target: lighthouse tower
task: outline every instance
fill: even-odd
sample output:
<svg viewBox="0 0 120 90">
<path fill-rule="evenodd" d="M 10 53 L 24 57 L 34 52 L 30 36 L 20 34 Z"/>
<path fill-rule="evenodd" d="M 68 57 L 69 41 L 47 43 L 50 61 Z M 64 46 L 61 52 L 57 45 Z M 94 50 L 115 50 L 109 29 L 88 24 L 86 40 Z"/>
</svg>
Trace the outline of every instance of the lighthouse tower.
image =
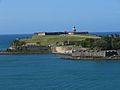
<svg viewBox="0 0 120 90">
<path fill-rule="evenodd" d="M 75 32 L 77 31 L 75 25 L 73 28 L 73 33 L 77 33 Z"/>
</svg>

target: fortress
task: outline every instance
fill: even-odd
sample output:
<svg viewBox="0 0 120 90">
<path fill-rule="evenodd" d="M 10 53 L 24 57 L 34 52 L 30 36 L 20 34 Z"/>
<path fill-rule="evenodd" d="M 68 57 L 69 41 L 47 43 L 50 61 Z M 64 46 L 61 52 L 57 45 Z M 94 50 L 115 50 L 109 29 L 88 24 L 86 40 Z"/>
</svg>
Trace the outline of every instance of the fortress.
<svg viewBox="0 0 120 90">
<path fill-rule="evenodd" d="M 38 32 L 33 34 L 36 35 L 43 36 L 46 35 L 61 35 L 65 34 L 72 35 L 84 34 L 88 34 L 88 32 L 77 32 L 77 30 L 75 26 L 74 25 L 72 32 L 66 32 L 68 31 L 60 32 Z"/>
</svg>

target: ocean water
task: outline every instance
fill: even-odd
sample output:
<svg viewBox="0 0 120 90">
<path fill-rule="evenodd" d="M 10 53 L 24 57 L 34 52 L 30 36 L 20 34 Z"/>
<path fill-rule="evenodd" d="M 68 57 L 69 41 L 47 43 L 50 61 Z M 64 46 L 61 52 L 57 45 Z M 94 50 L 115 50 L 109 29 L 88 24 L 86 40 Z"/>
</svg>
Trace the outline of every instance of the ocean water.
<svg viewBox="0 0 120 90">
<path fill-rule="evenodd" d="M 30 34 L 25 34 L 19 35 L 20 34 L 16 35 L 0 35 L 0 49 L 5 49 L 9 47 L 12 41 L 16 39 L 16 38 L 20 38 L 29 37 L 32 35 Z"/>
<path fill-rule="evenodd" d="M 53 54 L 41 54 L 39 55 L 1 55 L 0 58 L 0 90 L 120 90 L 120 61 L 118 60 L 114 61 L 114 60 L 107 61 L 107 60 L 96 61 L 98 60 L 66 60 L 62 59 L 58 56 Z M 3 47 L 2 45 L 0 46 L 5 48 L 6 47 L 10 45 L 6 45 L 11 40 L 10 38 L 6 39 L 6 43 L 5 45 L 4 38 L 0 38 L 0 43 L 4 43 Z M 16 39 L 16 35 L 11 37 L 15 37 Z M 18 37 L 22 37 L 24 36 L 20 36 Z"/>
<path fill-rule="evenodd" d="M 91 34 L 99 35 L 102 36 L 114 34 L 120 34 L 120 32 L 91 32 Z"/>
</svg>

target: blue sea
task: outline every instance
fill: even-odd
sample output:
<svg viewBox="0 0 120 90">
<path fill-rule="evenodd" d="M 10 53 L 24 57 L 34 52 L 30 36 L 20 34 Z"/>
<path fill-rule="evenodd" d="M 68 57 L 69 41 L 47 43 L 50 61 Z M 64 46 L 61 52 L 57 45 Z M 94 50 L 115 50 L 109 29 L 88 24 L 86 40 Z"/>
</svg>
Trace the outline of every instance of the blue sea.
<svg viewBox="0 0 120 90">
<path fill-rule="evenodd" d="M 106 61 L 108 60 L 103 60 L 99 61 L 95 60 L 66 60 L 62 59 L 58 56 L 53 54 L 42 54 L 38 55 L 1 55 L 0 58 L 0 90 L 120 90 L 120 62 L 119 60 L 113 61 L 115 60 Z M 26 36 L 27 35 L 4 35 L 0 35 L 0 48 L 3 49 L 7 48 L 10 44 L 9 43 L 16 38 L 22 38 Z M 28 35 L 27 34 L 28 37 L 32 35 Z"/>
</svg>

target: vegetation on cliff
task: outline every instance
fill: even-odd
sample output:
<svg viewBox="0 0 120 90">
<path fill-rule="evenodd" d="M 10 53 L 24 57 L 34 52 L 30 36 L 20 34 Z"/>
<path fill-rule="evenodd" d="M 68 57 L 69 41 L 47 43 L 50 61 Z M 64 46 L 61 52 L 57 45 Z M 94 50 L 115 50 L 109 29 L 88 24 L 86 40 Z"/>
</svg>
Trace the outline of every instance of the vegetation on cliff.
<svg viewBox="0 0 120 90">
<path fill-rule="evenodd" d="M 112 49 L 116 50 L 120 49 L 120 37 L 111 37 L 107 36 L 103 36 L 99 39 L 86 39 L 81 41 L 81 45 L 84 47 L 93 49 L 102 50 L 114 50 Z"/>
<path fill-rule="evenodd" d="M 98 39 L 101 38 L 95 35 L 87 34 L 83 34 L 85 35 L 48 35 L 42 36 L 34 35 L 30 38 L 26 38 L 19 40 L 27 43 L 39 43 L 41 45 L 54 45 L 59 44 L 60 45 L 64 42 L 69 40 L 70 41 L 80 41 L 84 40 L 88 38 Z"/>
<path fill-rule="evenodd" d="M 15 47 L 24 45 L 26 43 L 23 41 L 17 40 L 13 40 L 11 44 L 11 46 L 14 46 Z"/>
<path fill-rule="evenodd" d="M 116 50 L 120 49 L 120 36 L 115 36 L 117 37 L 111 36 L 113 37 L 107 36 L 105 36 L 99 37 L 95 35 L 87 34 L 82 35 L 84 34 L 80 35 L 46 35 L 44 36 L 34 35 L 30 38 L 24 38 L 19 40 L 15 40 L 12 42 L 12 46 L 21 46 L 27 43 L 35 43 L 40 46 L 42 45 L 47 46 L 52 45 L 56 45 L 60 46 L 63 45 L 63 46 L 67 45 L 70 46 L 68 45 L 80 46 L 91 49 L 96 50 L 114 50 L 112 49 Z"/>
</svg>

